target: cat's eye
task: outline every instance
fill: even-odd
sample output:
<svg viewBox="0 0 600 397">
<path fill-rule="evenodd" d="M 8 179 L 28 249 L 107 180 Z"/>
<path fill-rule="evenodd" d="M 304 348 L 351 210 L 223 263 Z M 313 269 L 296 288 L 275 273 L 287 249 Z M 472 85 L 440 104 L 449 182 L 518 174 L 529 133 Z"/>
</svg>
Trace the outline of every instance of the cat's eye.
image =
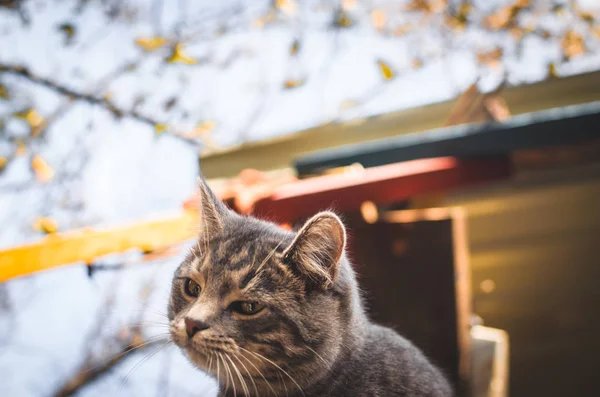
<svg viewBox="0 0 600 397">
<path fill-rule="evenodd" d="M 189 296 L 194 297 L 198 297 L 200 293 L 201 290 L 200 285 L 191 279 L 190 278 L 186 278 L 184 282 L 184 292 Z"/>
<path fill-rule="evenodd" d="M 240 314 L 247 315 L 251 315 L 256 314 L 264 309 L 264 305 L 256 302 L 244 301 L 240 301 L 232 303 L 232 310 Z"/>
</svg>

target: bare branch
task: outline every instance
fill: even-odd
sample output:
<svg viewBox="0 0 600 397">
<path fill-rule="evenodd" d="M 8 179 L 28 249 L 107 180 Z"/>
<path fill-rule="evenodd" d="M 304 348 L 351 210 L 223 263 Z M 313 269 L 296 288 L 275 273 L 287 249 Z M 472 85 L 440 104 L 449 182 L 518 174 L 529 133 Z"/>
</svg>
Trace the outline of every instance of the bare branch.
<svg viewBox="0 0 600 397">
<path fill-rule="evenodd" d="M 93 105 L 101 106 L 113 114 L 116 118 L 129 117 L 152 127 L 154 127 L 163 123 L 150 117 L 141 114 L 135 110 L 126 111 L 117 107 L 110 99 L 104 98 L 100 98 L 92 94 L 82 93 L 42 77 L 36 75 L 27 68 L 20 66 L 0 64 L 0 73 L 6 73 L 16 75 L 25 78 L 30 81 L 51 89 L 71 99 L 84 101 Z M 187 143 L 195 146 L 201 143 L 197 141 L 174 133 L 172 135 L 181 140 Z"/>
<path fill-rule="evenodd" d="M 146 342 L 134 339 L 132 342 L 121 349 L 119 353 L 111 357 L 102 364 L 98 366 L 87 364 L 54 395 L 57 397 L 64 397 L 71 396 L 84 387 L 109 372 L 133 353 L 153 347 L 158 345 L 162 345 L 168 342 L 167 338 Z"/>
</svg>

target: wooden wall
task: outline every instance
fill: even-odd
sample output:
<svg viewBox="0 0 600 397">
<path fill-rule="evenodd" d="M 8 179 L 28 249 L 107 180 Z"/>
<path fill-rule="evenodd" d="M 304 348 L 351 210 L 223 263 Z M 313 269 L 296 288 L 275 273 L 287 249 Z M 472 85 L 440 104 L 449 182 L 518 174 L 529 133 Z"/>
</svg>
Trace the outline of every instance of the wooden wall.
<svg viewBox="0 0 600 397">
<path fill-rule="evenodd" d="M 444 205 L 461 205 L 466 209 L 472 271 L 473 309 L 487 325 L 508 331 L 511 344 L 510 395 L 514 397 L 537 396 L 587 396 L 600 395 L 600 377 L 597 373 L 600 368 L 600 164 L 531 172 L 518 172 L 513 181 L 479 189 L 455 193 L 445 198 Z"/>
</svg>

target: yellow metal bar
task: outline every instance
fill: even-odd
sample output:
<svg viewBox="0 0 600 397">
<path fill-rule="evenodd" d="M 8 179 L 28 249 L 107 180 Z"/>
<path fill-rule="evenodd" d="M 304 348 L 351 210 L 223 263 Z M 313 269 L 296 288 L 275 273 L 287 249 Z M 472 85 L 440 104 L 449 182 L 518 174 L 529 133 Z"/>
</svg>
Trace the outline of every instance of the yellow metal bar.
<svg viewBox="0 0 600 397">
<path fill-rule="evenodd" d="M 188 210 L 173 218 L 143 222 L 125 226 L 102 230 L 84 229 L 49 235 L 40 241 L 35 243 L 16 247 L 0 251 L 0 282 L 41 271 L 65 265 L 79 262 L 90 263 L 98 257 L 109 254 L 123 252 L 134 248 L 138 248 L 144 251 L 151 251 L 182 242 L 191 238 L 196 234 L 199 217 L 197 212 Z"/>
</svg>

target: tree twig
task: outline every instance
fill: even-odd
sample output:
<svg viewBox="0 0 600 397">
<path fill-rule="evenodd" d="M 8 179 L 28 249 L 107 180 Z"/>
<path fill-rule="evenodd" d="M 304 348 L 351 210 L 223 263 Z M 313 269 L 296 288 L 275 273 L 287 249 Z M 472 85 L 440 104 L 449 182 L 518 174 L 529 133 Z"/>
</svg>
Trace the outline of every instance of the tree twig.
<svg viewBox="0 0 600 397">
<path fill-rule="evenodd" d="M 133 109 L 128 111 L 118 108 L 109 98 L 101 98 L 92 94 L 82 93 L 57 83 L 49 79 L 35 75 L 28 68 L 14 65 L 0 64 L 0 73 L 6 73 L 16 75 L 35 83 L 51 89 L 69 98 L 83 101 L 93 105 L 101 106 L 118 118 L 125 117 L 131 118 L 155 128 L 154 127 L 163 123 L 150 117 L 144 115 Z M 202 142 L 188 138 L 176 133 L 172 133 L 173 136 L 187 143 L 196 146 Z"/>
</svg>

